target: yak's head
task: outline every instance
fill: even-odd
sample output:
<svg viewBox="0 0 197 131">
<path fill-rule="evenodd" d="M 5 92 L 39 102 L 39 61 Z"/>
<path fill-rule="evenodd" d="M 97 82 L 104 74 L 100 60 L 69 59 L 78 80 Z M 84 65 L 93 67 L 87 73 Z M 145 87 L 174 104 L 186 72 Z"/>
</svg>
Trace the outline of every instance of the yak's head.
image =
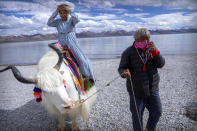
<svg viewBox="0 0 197 131">
<path fill-rule="evenodd" d="M 63 81 L 63 77 L 59 71 L 57 69 L 53 68 L 46 68 L 38 72 L 35 79 L 36 79 L 36 87 L 37 87 L 43 90 L 44 91 L 49 92 L 53 92 L 58 90 L 55 90 L 59 87 L 64 87 Z"/>
<path fill-rule="evenodd" d="M 60 67 L 64 57 L 60 49 L 58 49 L 55 45 L 55 43 L 53 43 L 48 45 L 49 47 L 56 51 L 59 57 L 57 64 L 52 68 L 45 69 L 40 71 L 37 75 L 36 78 L 27 78 L 23 76 L 22 75 L 18 69 L 13 65 L 9 65 L 9 66 L 1 70 L 0 71 L 1 72 L 5 71 L 9 69 L 11 69 L 14 75 L 17 80 L 23 83 L 30 84 L 35 84 L 39 88 L 52 87 L 56 87 L 60 86 L 61 83 L 62 85 L 62 78 L 59 72 Z M 48 82 L 42 82 L 45 81 L 48 80 Z M 42 79 L 45 78 L 45 80 Z M 51 77 L 54 76 L 53 78 Z M 44 85 L 47 84 L 49 85 Z M 54 79 L 55 78 L 57 79 Z"/>
</svg>

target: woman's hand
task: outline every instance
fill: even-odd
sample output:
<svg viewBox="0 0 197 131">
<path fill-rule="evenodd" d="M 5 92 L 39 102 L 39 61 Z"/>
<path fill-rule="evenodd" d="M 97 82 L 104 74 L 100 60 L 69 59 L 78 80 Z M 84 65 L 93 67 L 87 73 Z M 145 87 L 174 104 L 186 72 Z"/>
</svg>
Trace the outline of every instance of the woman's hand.
<svg viewBox="0 0 197 131">
<path fill-rule="evenodd" d="M 149 44 L 149 48 L 151 52 L 155 50 L 156 48 L 155 44 L 153 44 L 155 43 L 151 41 Z"/>
<path fill-rule="evenodd" d="M 122 77 L 125 78 L 131 78 L 131 74 L 129 70 L 130 69 L 126 69 L 123 74 Z"/>
</svg>

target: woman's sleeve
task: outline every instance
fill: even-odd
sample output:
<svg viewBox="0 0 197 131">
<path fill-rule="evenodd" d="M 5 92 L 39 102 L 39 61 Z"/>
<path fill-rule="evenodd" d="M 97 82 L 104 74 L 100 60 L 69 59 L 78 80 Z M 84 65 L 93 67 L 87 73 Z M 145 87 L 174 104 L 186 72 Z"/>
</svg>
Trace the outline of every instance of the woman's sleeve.
<svg viewBox="0 0 197 131">
<path fill-rule="evenodd" d="M 80 21 L 78 18 L 78 16 L 72 11 L 70 11 L 71 19 L 70 17 L 71 23 L 71 25 L 74 26 Z"/>
<path fill-rule="evenodd" d="M 165 64 L 165 58 L 160 54 L 158 55 L 153 57 L 153 61 L 155 66 L 158 68 L 162 68 Z"/>
<path fill-rule="evenodd" d="M 56 17 L 58 14 L 57 10 L 56 10 L 49 19 L 47 23 L 47 25 L 52 27 L 56 27 L 57 23 L 58 19 L 57 21 Z"/>
</svg>

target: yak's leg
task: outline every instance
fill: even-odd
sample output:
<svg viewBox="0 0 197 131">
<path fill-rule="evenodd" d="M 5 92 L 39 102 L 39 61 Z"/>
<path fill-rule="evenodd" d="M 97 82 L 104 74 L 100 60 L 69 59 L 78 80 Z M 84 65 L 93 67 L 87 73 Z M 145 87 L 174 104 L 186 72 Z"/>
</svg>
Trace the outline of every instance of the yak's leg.
<svg viewBox="0 0 197 131">
<path fill-rule="evenodd" d="M 64 116 L 63 115 L 59 115 L 58 118 L 58 123 L 59 121 L 58 127 L 58 131 L 64 131 L 66 127 L 65 122 Z"/>
<path fill-rule="evenodd" d="M 80 108 L 76 109 L 75 110 L 70 117 L 72 121 L 72 131 L 80 131 L 79 125 L 77 121 L 78 116 L 79 118 L 80 111 L 79 113 L 79 109 Z"/>
<path fill-rule="evenodd" d="M 72 131 L 80 131 L 79 125 L 76 118 L 78 117 L 74 117 L 74 119 L 72 121 Z"/>
</svg>

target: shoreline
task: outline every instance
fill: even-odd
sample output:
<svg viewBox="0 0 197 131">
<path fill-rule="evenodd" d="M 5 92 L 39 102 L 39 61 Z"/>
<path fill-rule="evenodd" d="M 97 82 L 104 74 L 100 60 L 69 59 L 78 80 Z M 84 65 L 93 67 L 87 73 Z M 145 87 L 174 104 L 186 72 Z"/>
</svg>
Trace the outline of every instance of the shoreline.
<svg viewBox="0 0 197 131">
<path fill-rule="evenodd" d="M 162 54 L 165 58 L 165 56 L 168 57 L 176 57 L 174 56 L 181 57 L 185 57 L 183 56 L 188 57 L 188 56 L 192 57 L 196 57 L 197 55 L 197 53 L 193 53 L 195 54 Z M 121 58 L 121 56 L 119 55 L 115 56 L 117 57 L 111 58 L 90 58 L 89 57 L 90 61 L 95 61 L 110 60 L 116 60 Z M 27 66 L 36 65 L 39 63 L 18 63 L 16 64 L 0 64 L 0 66 L 6 66 L 10 65 L 21 66 Z M 197 63 L 197 60 L 196 61 Z"/>
<path fill-rule="evenodd" d="M 53 38 L 49 39 L 45 38 L 40 38 L 38 41 L 38 38 L 32 39 L 34 40 L 29 40 L 29 38 L 28 38 L 24 40 L 22 40 L 4 41 L 0 41 L 0 44 L 14 43 L 19 42 L 30 42 L 41 41 L 56 40 L 57 40 L 57 38 Z M 121 35 L 123 34 L 119 35 L 121 34 L 109 35 L 99 35 L 99 34 L 91 36 L 92 35 L 88 36 L 77 36 L 78 40 L 80 37 L 80 39 L 87 38 L 92 38 L 107 37 L 112 37 L 127 36 L 133 36 L 133 33 L 129 33 L 131 34 L 127 34 Z M 197 33 L 197 31 L 193 31 L 179 32 L 171 32 L 167 33 L 163 32 L 163 33 L 154 32 L 155 31 L 151 32 L 151 35 L 161 35 L 176 34 L 184 34 Z M 16 36 L 0 36 L 0 37 L 4 38 L 5 37 L 20 37 L 20 35 Z M 26 36 L 30 37 L 33 35 L 28 35 Z M 41 34 L 35 34 L 38 35 L 43 35 Z M 53 34 L 56 35 L 58 34 Z"/>
</svg>

